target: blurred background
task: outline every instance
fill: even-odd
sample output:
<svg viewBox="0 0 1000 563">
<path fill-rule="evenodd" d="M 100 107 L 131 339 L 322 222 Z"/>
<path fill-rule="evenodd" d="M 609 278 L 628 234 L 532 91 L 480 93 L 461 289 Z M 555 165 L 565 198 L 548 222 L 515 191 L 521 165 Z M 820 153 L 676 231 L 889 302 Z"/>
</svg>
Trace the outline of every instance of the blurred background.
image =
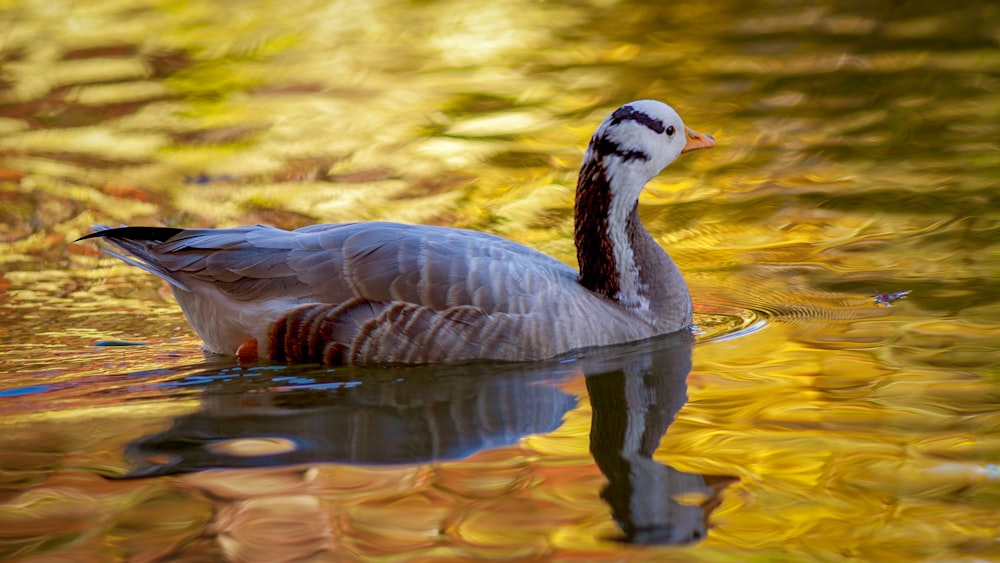
<svg viewBox="0 0 1000 563">
<path fill-rule="evenodd" d="M 506 236 L 573 264 L 572 203 L 578 165 L 592 131 L 608 112 L 632 99 L 655 98 L 674 105 L 689 126 L 716 137 L 717 148 L 685 155 L 649 185 L 640 202 L 641 217 L 689 278 L 700 327 L 687 403 L 656 454 L 686 471 L 739 477 L 723 494 L 707 540 L 679 551 L 640 552 L 606 539 L 611 520 L 597 496 L 602 477 L 586 458 L 590 408 L 582 381 L 564 388 L 580 402 L 557 433 L 540 435 L 475 467 L 541 466 L 519 476 L 519 494 L 550 503 L 522 526 L 522 510 L 465 536 L 440 522 L 470 522 L 484 493 L 420 498 L 443 535 L 429 544 L 316 543 L 338 557 L 534 557 L 573 553 L 690 560 L 875 558 L 1000 559 L 998 504 L 1000 318 L 1000 7 L 994 1 L 739 1 L 658 3 L 605 0 L 553 2 L 243 0 L 225 3 L 164 0 L 5 0 L 0 5 L 0 420 L 0 554 L 27 558 L 72 553 L 121 556 L 160 540 L 165 554 L 205 540 L 209 492 L 192 496 L 173 482 L 103 488 L 88 470 L 122 471 L 122 444 L 196 410 L 207 382 L 240 376 L 208 361 L 162 282 L 100 253 L 95 243 L 72 243 L 94 223 L 210 228 L 262 222 L 290 229 L 321 222 L 388 220 L 472 228 Z M 334 511 L 355 526 L 354 537 L 399 537 L 399 521 L 377 524 L 344 508 L 421 494 L 418 466 L 402 491 L 395 477 L 367 482 L 355 498 L 318 495 L 274 510 Z M 133 515 L 162 501 L 178 520 L 160 529 Z M 874 295 L 910 291 L 886 307 Z M 73 521 L 41 518 L 49 509 Z"/>
</svg>

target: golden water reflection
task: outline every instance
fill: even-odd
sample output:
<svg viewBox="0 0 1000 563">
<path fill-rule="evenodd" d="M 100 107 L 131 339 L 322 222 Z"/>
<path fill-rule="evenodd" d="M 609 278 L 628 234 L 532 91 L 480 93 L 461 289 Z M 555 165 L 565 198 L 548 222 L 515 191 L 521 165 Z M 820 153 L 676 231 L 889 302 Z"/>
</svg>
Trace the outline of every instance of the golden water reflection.
<svg viewBox="0 0 1000 563">
<path fill-rule="evenodd" d="M 324 553 L 363 559 L 407 550 L 415 556 L 510 555 L 509 534 L 521 535 L 528 542 L 517 547 L 517 556 L 542 555 L 579 534 L 643 544 L 687 544 L 705 539 L 711 511 L 720 503 L 719 492 L 736 478 L 679 471 L 653 458 L 663 435 L 686 400 L 686 381 L 690 368 L 691 336 L 684 333 L 642 344 L 605 349 L 568 360 L 531 364 L 406 368 L 393 370 L 262 367 L 201 370 L 157 387 L 204 387 L 197 411 L 172 416 L 167 429 L 123 428 L 107 420 L 89 426 L 135 437 L 122 445 L 129 464 L 115 468 L 92 461 L 76 469 L 52 468 L 44 481 L 45 501 L 25 492 L 1 511 L 16 537 L 30 533 L 45 542 L 67 532 L 65 518 L 51 518 L 51 512 L 102 501 L 103 525 L 80 529 L 78 533 L 127 539 L 111 545 L 130 559 L 181 558 L 210 555 L 257 561 L 306 557 Z M 556 431 L 567 417 L 585 415 L 572 388 L 584 382 L 591 402 L 590 456 Z M 562 446 L 525 443 L 526 436 L 548 434 Z M 17 516 L 26 512 L 44 517 L 41 521 Z M 172 480 L 151 478 L 180 473 Z M 612 533 L 612 520 L 622 532 Z"/>
<path fill-rule="evenodd" d="M 286 11 L 264 2 L 204 4 L 161 0 L 40 3 L 16 0 L 0 13 L 0 556 L 154 559 L 181 553 L 212 559 L 275 560 L 279 555 L 424 559 L 613 558 L 690 561 L 745 560 L 999 560 L 997 383 L 1000 130 L 998 12 L 994 2 L 714 2 L 483 3 L 467 0 L 421 3 L 310 0 Z M 299 459 L 294 466 L 203 471 L 135 480 L 107 480 L 128 471 L 123 453 L 181 421 L 202 420 L 216 390 L 268 381 L 268 390 L 224 395 L 248 412 L 274 397 L 309 399 L 295 378 L 274 386 L 275 366 L 241 366 L 205 357 L 162 283 L 74 241 L 94 222 L 218 227 L 259 222 L 291 228 L 317 222 L 381 219 L 468 227 L 502 234 L 572 263 L 571 211 L 576 167 L 593 126 L 614 106 L 647 96 L 672 102 L 689 124 L 718 138 L 716 150 L 684 157 L 650 185 L 640 202 L 643 221 L 682 267 L 695 295 L 699 328 L 684 406 L 669 402 L 648 386 L 629 386 L 647 401 L 646 429 L 599 412 L 614 379 L 574 377 L 514 395 L 571 399 L 544 424 L 444 459 L 381 467 Z M 645 436 L 634 477 L 695 485 L 654 510 L 688 518 L 672 532 L 693 540 L 697 510 L 708 507 L 707 535 L 693 544 L 640 549 L 612 539 L 660 530 L 634 523 L 638 508 L 603 500 L 600 491 L 626 490 L 619 461 L 594 461 L 591 437 L 610 424 Z M 254 435 L 252 439 L 214 441 L 207 450 L 217 456 L 302 451 L 291 437 Z M 883 308 L 872 297 L 905 289 L 908 296 Z M 111 340 L 140 346 L 93 346 Z M 356 373 L 323 376 L 360 381 Z"/>
<path fill-rule="evenodd" d="M 733 479 L 681 472 L 652 459 L 660 440 L 686 399 L 686 378 L 690 368 L 690 336 L 680 335 L 641 346 L 604 350 L 569 361 L 517 365 L 409 368 L 387 373 L 355 371 L 354 378 L 331 377 L 332 370 L 277 370 L 227 378 L 218 372 L 196 375 L 189 380 L 212 378 L 197 412 L 175 418 L 167 430 L 134 439 L 126 449 L 132 462 L 125 479 L 189 472 L 180 482 L 226 501 L 215 507 L 207 529 L 218 531 L 217 547 L 236 559 L 266 560 L 278 554 L 305 556 L 316 550 L 369 558 L 388 548 L 455 553 L 526 524 L 524 512 L 546 511 L 550 516 L 529 525 L 543 535 L 564 527 L 566 534 L 605 511 L 553 493 L 566 479 L 595 489 L 585 496 L 595 499 L 600 481 L 582 458 L 569 464 L 517 446 L 519 438 L 555 431 L 578 401 L 562 387 L 584 375 L 594 414 L 589 450 L 608 483 L 600 496 L 608 505 L 627 542 L 650 544 L 684 544 L 704 539 L 710 510 L 717 504 L 719 490 Z M 343 518 L 332 518 L 320 497 L 348 506 Z M 389 476 L 406 477 L 398 486 L 373 496 L 373 488 L 383 489 Z M 294 528 L 295 521 L 315 512 L 312 528 Z M 356 499 L 317 495 L 332 486 Z M 184 546 L 177 545 L 170 557 L 188 556 Z M 414 474 L 413 463 L 435 463 Z M 287 465 L 285 469 L 245 469 Z M 349 464 L 323 469 L 330 462 Z M 482 373 L 470 379 L 470 367 Z"/>
</svg>

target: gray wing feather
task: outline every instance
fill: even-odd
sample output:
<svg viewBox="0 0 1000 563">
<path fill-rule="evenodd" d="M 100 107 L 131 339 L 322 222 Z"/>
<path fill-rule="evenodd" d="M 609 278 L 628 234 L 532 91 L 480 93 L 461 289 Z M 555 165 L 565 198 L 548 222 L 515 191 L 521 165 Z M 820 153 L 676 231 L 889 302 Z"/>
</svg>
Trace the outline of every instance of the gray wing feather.
<svg viewBox="0 0 1000 563">
<path fill-rule="evenodd" d="M 140 253 L 133 242 L 126 247 L 119 241 L 110 241 L 149 264 L 142 267 L 187 290 L 201 282 L 213 285 L 237 300 L 289 298 L 306 302 L 340 303 L 356 297 L 376 301 L 399 301 L 437 309 L 466 305 L 475 306 L 486 312 L 521 312 L 552 284 L 575 284 L 575 271 L 559 261 L 502 238 L 472 231 L 385 223 L 358 223 L 330 225 L 316 225 L 292 232 L 264 226 L 211 230 L 187 230 L 163 243 L 144 241 Z"/>
</svg>

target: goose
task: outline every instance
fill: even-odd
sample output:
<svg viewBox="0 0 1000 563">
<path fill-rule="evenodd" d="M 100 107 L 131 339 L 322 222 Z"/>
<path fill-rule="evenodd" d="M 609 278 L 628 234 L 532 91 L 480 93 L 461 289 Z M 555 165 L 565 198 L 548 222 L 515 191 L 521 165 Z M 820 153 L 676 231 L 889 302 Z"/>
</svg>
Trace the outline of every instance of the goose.
<svg viewBox="0 0 1000 563">
<path fill-rule="evenodd" d="M 117 250 L 104 251 L 165 280 L 208 353 L 285 363 L 362 364 L 446 363 L 475 360 L 530 361 L 551 358 L 577 350 L 642 340 L 688 328 L 692 321 L 692 300 L 680 270 L 640 222 L 637 201 L 644 186 L 682 153 L 715 146 L 714 138 L 686 127 L 674 109 L 656 100 L 639 100 L 620 106 L 600 124 L 586 149 L 579 174 L 574 205 L 574 234 L 579 270 L 531 248 L 491 234 L 457 228 L 377 222 L 312 225 L 292 231 L 262 225 L 215 229 L 93 225 L 92 233 L 78 239 L 102 238 Z"/>
</svg>

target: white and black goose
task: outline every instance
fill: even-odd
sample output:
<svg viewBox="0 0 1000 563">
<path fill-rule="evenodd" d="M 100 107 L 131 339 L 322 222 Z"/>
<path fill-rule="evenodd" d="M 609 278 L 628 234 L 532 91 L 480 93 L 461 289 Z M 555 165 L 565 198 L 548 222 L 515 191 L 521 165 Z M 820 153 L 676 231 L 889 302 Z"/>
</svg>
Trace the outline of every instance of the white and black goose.
<svg viewBox="0 0 1000 563">
<path fill-rule="evenodd" d="M 575 238 L 580 272 L 547 255 L 497 236 L 460 229 L 379 222 L 316 225 L 290 231 L 260 225 L 225 229 L 185 229 L 158 227 L 98 227 L 84 238 L 101 237 L 128 255 L 110 253 L 165 280 L 209 353 L 259 357 L 275 361 L 338 364 L 387 363 L 435 363 L 479 359 L 522 361 L 553 357 L 577 349 L 635 341 L 684 329 L 693 321 L 690 295 L 678 268 L 641 224 L 636 207 L 642 187 L 683 152 L 715 146 L 712 138 L 687 128 L 671 106 L 645 99 L 618 108 L 597 129 L 584 156 L 577 187 L 575 207 Z"/>
</svg>

